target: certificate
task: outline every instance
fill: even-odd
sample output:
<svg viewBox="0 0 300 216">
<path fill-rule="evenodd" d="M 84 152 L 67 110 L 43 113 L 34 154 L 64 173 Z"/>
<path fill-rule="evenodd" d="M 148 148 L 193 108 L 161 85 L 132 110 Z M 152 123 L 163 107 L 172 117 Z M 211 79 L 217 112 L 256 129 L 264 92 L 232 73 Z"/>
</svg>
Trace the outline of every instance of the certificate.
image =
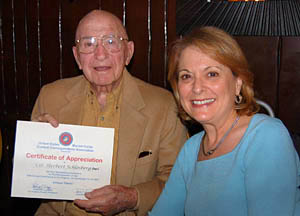
<svg viewBox="0 0 300 216">
<path fill-rule="evenodd" d="M 114 136 L 114 128 L 107 128 L 60 124 L 56 129 L 47 123 L 24 121 L 17 121 L 15 144 L 13 166 L 13 171 L 11 196 L 19 197 L 70 200 L 79 199 L 85 199 L 84 193 L 103 186 L 110 184 Z"/>
</svg>

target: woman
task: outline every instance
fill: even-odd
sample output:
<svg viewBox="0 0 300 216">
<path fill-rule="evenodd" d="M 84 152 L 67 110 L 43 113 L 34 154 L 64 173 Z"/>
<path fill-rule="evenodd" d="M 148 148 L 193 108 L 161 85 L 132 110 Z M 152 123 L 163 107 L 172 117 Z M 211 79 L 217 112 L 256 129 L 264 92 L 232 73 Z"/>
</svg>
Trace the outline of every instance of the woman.
<svg viewBox="0 0 300 216">
<path fill-rule="evenodd" d="M 179 155 L 163 192 L 149 215 L 154 216 L 192 216 L 277 216 L 300 215 L 299 207 L 300 193 L 298 187 L 300 183 L 300 171 L 299 160 L 288 131 L 280 120 L 263 114 L 257 114 L 258 106 L 255 101 L 253 90 L 253 74 L 249 71 L 247 62 L 240 48 L 234 39 L 223 31 L 214 27 L 204 27 L 194 30 L 190 35 L 176 41 L 172 46 L 169 62 L 169 79 L 179 106 L 181 117 L 185 120 L 192 119 L 198 122 L 203 126 L 204 130 L 190 138 L 184 146 Z"/>
</svg>

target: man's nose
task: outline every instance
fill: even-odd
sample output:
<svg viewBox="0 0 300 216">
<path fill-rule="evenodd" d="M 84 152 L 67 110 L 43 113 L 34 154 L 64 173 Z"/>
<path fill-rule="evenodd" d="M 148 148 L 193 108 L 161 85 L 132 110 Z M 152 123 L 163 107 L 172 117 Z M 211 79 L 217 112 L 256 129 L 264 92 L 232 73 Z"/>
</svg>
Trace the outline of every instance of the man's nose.
<svg viewBox="0 0 300 216">
<path fill-rule="evenodd" d="M 105 59 L 107 57 L 108 53 L 108 52 L 101 42 L 102 41 L 98 41 L 97 47 L 95 49 L 94 53 L 97 59 Z"/>
</svg>

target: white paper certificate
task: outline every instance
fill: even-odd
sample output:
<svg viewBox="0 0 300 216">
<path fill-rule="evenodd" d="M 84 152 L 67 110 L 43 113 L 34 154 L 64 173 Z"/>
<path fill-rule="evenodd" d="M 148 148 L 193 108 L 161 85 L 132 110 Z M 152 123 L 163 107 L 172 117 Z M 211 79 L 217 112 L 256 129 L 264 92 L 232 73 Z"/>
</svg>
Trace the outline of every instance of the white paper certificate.
<svg viewBox="0 0 300 216">
<path fill-rule="evenodd" d="M 12 185 L 11 196 L 16 197 L 42 198 L 49 199 L 75 200 L 75 198 L 84 199 L 84 193 L 103 186 L 110 184 L 114 135 L 114 129 L 106 128 L 61 124 L 56 128 L 52 127 L 49 123 L 45 123 L 24 121 L 17 121 L 14 157 Z"/>
</svg>

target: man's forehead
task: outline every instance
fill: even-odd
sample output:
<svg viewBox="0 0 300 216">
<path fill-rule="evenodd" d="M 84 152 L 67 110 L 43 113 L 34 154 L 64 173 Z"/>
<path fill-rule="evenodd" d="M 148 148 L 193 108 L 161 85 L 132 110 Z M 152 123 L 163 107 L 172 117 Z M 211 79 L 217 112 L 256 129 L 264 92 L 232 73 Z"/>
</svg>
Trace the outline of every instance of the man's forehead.
<svg viewBox="0 0 300 216">
<path fill-rule="evenodd" d="M 123 37 L 127 36 L 126 32 L 120 20 L 116 17 L 110 14 L 104 13 L 94 13 L 93 15 L 87 16 L 81 20 L 78 26 L 76 34 L 76 38 L 80 37 L 86 34 L 115 34 Z M 101 36 L 99 35 L 90 35 L 93 36 Z"/>
</svg>

